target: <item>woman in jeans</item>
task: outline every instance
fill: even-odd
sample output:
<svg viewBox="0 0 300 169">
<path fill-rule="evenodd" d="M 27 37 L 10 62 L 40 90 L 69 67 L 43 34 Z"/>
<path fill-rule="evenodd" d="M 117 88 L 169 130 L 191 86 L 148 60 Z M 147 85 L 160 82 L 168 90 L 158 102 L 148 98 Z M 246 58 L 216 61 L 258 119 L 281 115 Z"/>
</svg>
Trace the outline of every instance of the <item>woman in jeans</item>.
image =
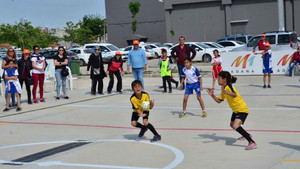
<svg viewBox="0 0 300 169">
<path fill-rule="evenodd" d="M 60 91 L 61 85 L 64 95 L 64 99 L 69 99 L 66 92 L 66 82 L 67 76 L 62 76 L 61 71 L 66 68 L 67 63 L 68 65 L 68 60 L 66 51 L 65 51 L 64 47 L 60 46 L 58 49 L 58 53 L 54 58 L 55 71 L 56 85 L 56 91 L 57 95 L 56 100 L 59 100 L 60 98 Z"/>
<path fill-rule="evenodd" d="M 90 77 L 92 80 L 91 94 L 94 95 L 96 95 L 96 91 L 97 81 L 98 83 L 98 94 L 103 95 L 103 78 L 106 77 L 106 74 L 104 70 L 103 61 L 99 46 L 96 46 L 94 49 L 94 53 L 93 53 L 90 55 L 87 67 L 87 72 L 91 69 Z"/>
<path fill-rule="evenodd" d="M 30 85 L 31 85 L 29 81 L 31 78 L 30 72 L 32 68 L 32 63 L 30 59 L 30 51 L 27 49 L 26 48 L 23 52 L 22 58 L 19 60 L 18 61 L 18 70 L 19 76 L 18 76 L 21 87 L 23 86 L 23 82 L 25 82 L 27 94 L 28 102 L 28 104 L 32 104 L 31 98 L 31 94 Z"/>
<path fill-rule="evenodd" d="M 3 58 L 2 63 L 2 69 L 4 70 L 8 68 L 9 68 L 8 65 L 8 64 L 11 60 L 15 63 L 15 67 L 18 68 L 17 61 L 17 57 L 15 52 L 13 48 L 9 48 L 7 51 L 6 57 Z M 12 106 L 13 106 L 17 105 L 15 103 L 15 95 L 10 96 L 12 97 Z M 6 89 L 5 94 L 5 99 L 7 99 L 7 96 L 8 92 Z M 3 77 L 5 85 L 6 85 L 6 84 L 8 80 L 5 80 L 4 78 L 4 74 L 3 72 Z"/>
<path fill-rule="evenodd" d="M 35 46 L 33 47 L 34 53 L 31 58 L 32 64 L 32 78 L 34 83 L 32 92 L 34 103 L 38 103 L 38 101 L 36 98 L 36 92 L 38 84 L 39 84 L 40 100 L 40 102 L 45 102 L 44 98 L 43 97 L 44 87 L 43 89 L 44 84 L 45 72 L 46 65 L 44 56 L 40 55 L 39 50 L 39 46 Z"/>
</svg>

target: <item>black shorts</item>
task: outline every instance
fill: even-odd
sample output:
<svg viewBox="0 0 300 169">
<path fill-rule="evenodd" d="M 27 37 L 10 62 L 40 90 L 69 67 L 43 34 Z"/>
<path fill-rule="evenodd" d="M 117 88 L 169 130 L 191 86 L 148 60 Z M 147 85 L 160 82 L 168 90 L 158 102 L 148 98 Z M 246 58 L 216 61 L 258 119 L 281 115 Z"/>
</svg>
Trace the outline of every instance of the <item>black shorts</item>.
<svg viewBox="0 0 300 169">
<path fill-rule="evenodd" d="M 238 112 L 240 113 L 232 113 L 231 122 L 232 122 L 236 119 L 240 119 L 243 123 L 242 123 L 243 125 L 245 121 L 248 115 L 248 113 L 242 113 Z"/>
<path fill-rule="evenodd" d="M 139 117 L 137 112 L 133 112 L 132 114 L 131 121 L 138 121 L 138 120 L 140 116 Z M 144 119 L 148 119 L 149 113 L 149 111 L 144 111 L 143 114 L 147 114 L 148 115 L 142 118 Z"/>
</svg>

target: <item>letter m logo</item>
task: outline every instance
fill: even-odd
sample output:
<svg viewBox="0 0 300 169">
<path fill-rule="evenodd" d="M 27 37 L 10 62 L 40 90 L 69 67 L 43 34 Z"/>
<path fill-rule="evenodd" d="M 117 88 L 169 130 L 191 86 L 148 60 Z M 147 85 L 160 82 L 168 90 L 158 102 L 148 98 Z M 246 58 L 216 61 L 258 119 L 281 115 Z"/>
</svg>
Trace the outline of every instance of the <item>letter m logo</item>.
<svg viewBox="0 0 300 169">
<path fill-rule="evenodd" d="M 239 67 L 242 62 L 243 62 L 242 67 L 242 68 L 246 68 L 247 61 L 250 55 L 251 54 L 248 54 L 242 58 L 242 56 L 237 57 L 233 62 L 231 65 L 231 67 L 234 66 L 235 63 L 235 67 Z"/>
<path fill-rule="evenodd" d="M 290 57 L 287 53 L 287 55 L 284 55 L 279 61 L 277 65 L 281 65 L 280 64 L 282 61 L 282 66 L 285 66 L 289 61 L 292 57 L 292 54 Z"/>
</svg>

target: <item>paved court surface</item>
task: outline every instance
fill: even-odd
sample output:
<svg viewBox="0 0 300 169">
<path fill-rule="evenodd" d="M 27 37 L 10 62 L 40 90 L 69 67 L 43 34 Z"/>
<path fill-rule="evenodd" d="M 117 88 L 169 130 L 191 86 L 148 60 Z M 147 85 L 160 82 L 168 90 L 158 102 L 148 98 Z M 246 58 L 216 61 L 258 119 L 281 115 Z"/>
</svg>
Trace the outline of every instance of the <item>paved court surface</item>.
<svg viewBox="0 0 300 169">
<path fill-rule="evenodd" d="M 87 77 L 79 79 L 74 82 L 75 90 L 69 93 L 70 100 L 55 101 L 54 86 L 48 83 L 46 87 L 46 103 L 28 105 L 23 97 L 22 111 L 17 113 L 14 109 L 9 112 L 0 112 L 0 125 L 1 129 L 0 138 L 0 168 L 44 169 L 109 168 L 133 169 L 158 168 L 194 169 L 202 168 L 207 169 L 300 169 L 300 109 L 299 100 L 300 90 L 299 77 L 273 76 L 272 89 L 262 89 L 262 76 L 239 76 L 235 86 L 249 106 L 250 113 L 244 126 L 253 136 L 258 145 L 257 149 L 249 151 L 243 150 L 248 142 L 235 140 L 241 135 L 229 128 L 231 112 L 226 102 L 219 104 L 215 103 L 205 91 L 202 95 L 208 115 L 206 119 L 201 118 L 201 110 L 195 96 L 190 96 L 187 116 L 179 120 L 178 116 L 182 108 L 183 91 L 174 88 L 172 94 L 161 94 L 162 90 L 158 88 L 161 84 L 161 78 L 145 78 L 146 90 L 150 95 L 151 99 L 155 99 L 155 107 L 151 110 L 149 120 L 156 128 L 163 138 L 160 142 L 152 144 L 148 141 L 154 136 L 149 130 L 142 139 L 137 138 L 138 130 L 130 126 L 131 110 L 129 99 L 132 93 L 129 85 L 133 79 L 130 75 L 124 77 L 124 94 L 114 93 L 94 96 L 90 96 L 90 81 Z M 204 88 L 211 87 L 211 76 L 203 77 Z M 1 108 L 4 109 L 4 98 L 0 97 Z M 106 89 L 108 82 L 108 77 L 104 83 Z M 216 93 L 220 93 L 219 88 Z"/>
</svg>

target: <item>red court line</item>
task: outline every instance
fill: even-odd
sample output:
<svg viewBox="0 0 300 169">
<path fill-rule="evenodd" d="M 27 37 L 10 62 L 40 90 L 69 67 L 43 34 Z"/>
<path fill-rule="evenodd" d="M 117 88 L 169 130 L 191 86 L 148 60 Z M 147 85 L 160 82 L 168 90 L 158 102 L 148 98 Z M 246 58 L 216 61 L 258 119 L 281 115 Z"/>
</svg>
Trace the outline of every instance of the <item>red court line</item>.
<svg viewBox="0 0 300 169">
<path fill-rule="evenodd" d="M 67 126 L 82 127 L 86 127 L 103 128 L 128 129 L 136 129 L 138 128 L 131 127 L 113 126 L 97 125 L 93 125 L 87 124 L 89 125 L 81 124 L 77 124 L 59 123 L 54 123 L 36 122 L 14 122 L 4 121 L 0 121 L 0 123 L 22 124 L 35 125 L 46 125 L 63 126 Z M 181 131 L 233 131 L 233 129 L 218 129 L 200 128 L 156 128 L 159 130 Z M 272 133 L 270 132 L 279 133 L 300 133 L 300 131 L 294 130 L 253 130 L 249 129 L 246 131 L 257 132 L 267 132 Z"/>
</svg>

